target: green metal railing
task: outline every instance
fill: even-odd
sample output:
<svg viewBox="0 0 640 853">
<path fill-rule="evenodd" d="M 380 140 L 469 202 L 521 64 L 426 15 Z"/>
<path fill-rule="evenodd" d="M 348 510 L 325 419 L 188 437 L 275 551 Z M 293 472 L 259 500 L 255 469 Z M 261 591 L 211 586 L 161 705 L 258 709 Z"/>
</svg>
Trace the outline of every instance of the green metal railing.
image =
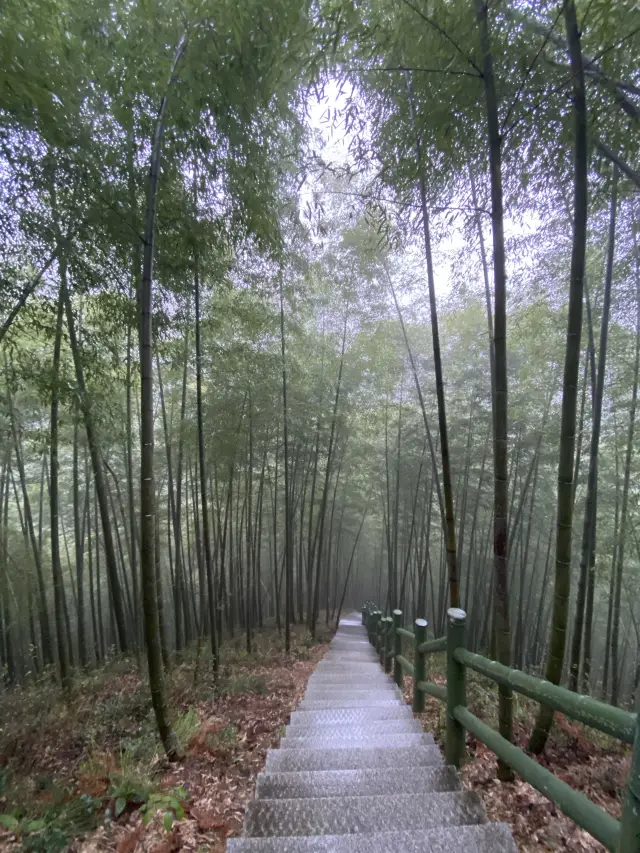
<svg viewBox="0 0 640 853">
<path fill-rule="evenodd" d="M 412 707 L 415 712 L 424 711 L 424 696 L 428 695 L 446 703 L 445 756 L 447 763 L 459 767 L 464 755 L 465 731 L 470 732 L 530 784 L 546 796 L 573 820 L 614 853 L 640 853 L 640 730 L 637 714 L 622 710 L 590 697 L 578 694 L 471 652 L 466 647 L 466 612 L 454 607 L 447 612 L 447 636 L 427 641 L 427 620 L 416 619 L 413 632 L 404 628 L 402 611 L 395 610 L 390 618 L 372 605 L 363 608 L 363 624 L 386 672 L 393 670 L 394 681 L 401 688 L 405 674 L 414 678 Z M 604 733 L 634 746 L 621 820 L 617 820 L 582 794 L 572 788 L 468 710 L 466 696 L 466 669 L 471 670 Z M 428 681 L 427 656 L 437 652 L 447 652 L 447 686 Z M 413 642 L 414 663 L 403 655 L 403 639 Z"/>
</svg>

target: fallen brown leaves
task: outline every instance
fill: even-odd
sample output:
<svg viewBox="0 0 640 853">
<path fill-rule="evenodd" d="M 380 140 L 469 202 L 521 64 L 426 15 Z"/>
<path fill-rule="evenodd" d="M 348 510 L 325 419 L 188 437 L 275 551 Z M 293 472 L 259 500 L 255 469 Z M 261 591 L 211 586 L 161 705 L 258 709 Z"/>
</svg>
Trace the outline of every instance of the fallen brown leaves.
<svg viewBox="0 0 640 853">
<path fill-rule="evenodd" d="M 604 853 L 605 848 L 586 832 L 578 827 L 541 793 L 517 776 L 513 783 L 502 783 L 496 779 L 496 756 L 480 742 L 467 735 L 467 759 L 460 772 L 463 788 L 478 792 L 483 799 L 489 819 L 510 824 L 519 853 L 539 853 L 560 847 L 571 853 Z M 590 731 L 558 714 L 544 754 L 538 758 L 540 764 L 618 819 L 621 811 L 620 799 L 629 771 L 629 751 L 620 743 L 591 737 Z M 434 699 L 425 696 L 425 712 L 419 716 L 426 730 L 433 732 L 438 743 L 443 741 L 444 705 Z M 526 749 L 533 721 L 534 703 L 523 703 L 520 716 L 514 722 L 514 740 L 521 749 Z M 406 679 L 404 688 L 405 700 L 411 702 L 413 685 L 411 679 Z M 472 706 L 471 710 L 481 717 L 485 716 L 483 707 Z"/>
<path fill-rule="evenodd" d="M 197 704 L 197 711 L 202 721 L 201 729 L 190 739 L 186 761 L 173 765 L 163 762 L 162 788 L 183 787 L 189 795 L 184 818 L 167 834 L 162 826 L 161 816 L 156 816 L 147 827 L 133 825 L 141 819 L 134 813 L 125 825 L 115 826 L 110 834 L 101 831 L 73 848 L 74 853 L 174 853 L 205 848 L 212 853 L 222 853 L 228 837 L 241 833 L 246 804 L 253 797 L 256 777 L 265 765 L 267 749 L 276 745 L 293 709 L 304 693 L 309 676 L 326 650 L 326 644 L 312 649 L 308 660 L 291 660 L 284 657 L 263 666 L 251 666 L 251 673 L 264 677 L 268 690 L 267 694 L 237 693 Z M 237 734 L 230 745 L 219 747 L 219 735 L 233 727 Z"/>
<path fill-rule="evenodd" d="M 125 809 L 118 820 L 70 843 L 69 853 L 174 853 L 206 849 L 210 853 L 223 853 L 227 838 L 241 833 L 246 803 L 253 797 L 256 777 L 264 766 L 268 748 L 276 746 L 292 711 L 305 692 L 307 680 L 328 646 L 320 644 L 305 651 L 304 658 L 288 657 L 270 647 L 267 653 L 242 659 L 227 667 L 229 677 L 243 671 L 264 681 L 265 693 L 233 692 L 213 698 L 214 691 L 208 689 L 193 693 L 190 663 L 172 670 L 172 703 L 178 713 L 194 708 L 201 725 L 188 742 L 186 759 L 177 765 L 158 758 L 148 768 L 157 790 L 169 792 L 181 786 L 187 793 L 184 819 L 175 822 L 169 833 L 163 826 L 164 810 L 158 810 L 146 826 L 136 806 Z M 66 709 L 48 688 L 32 693 L 28 700 L 39 705 L 31 710 L 33 721 L 11 723 L 16 706 L 27 697 L 16 695 L 10 707 L 0 705 L 0 760 L 16 774 L 22 766 L 25 798 L 45 800 L 49 792 L 38 790 L 38 779 L 44 778 L 74 790 L 76 796 L 107 797 L 112 773 L 116 772 L 121 732 L 134 743 L 142 730 L 139 723 L 150 712 L 144 680 L 124 662 L 121 670 L 96 677 L 94 689 L 85 688 L 72 708 Z M 22 844 L 10 833 L 0 829 L 0 852 L 19 851 Z M 10 723 L 14 725 L 18 748 L 8 733 Z M 104 709 L 118 708 L 111 718 Z M 0 800 L 0 813 L 7 805 Z M 56 705 L 56 713 L 46 709 Z M 84 731 L 92 728 L 90 738 Z"/>
</svg>

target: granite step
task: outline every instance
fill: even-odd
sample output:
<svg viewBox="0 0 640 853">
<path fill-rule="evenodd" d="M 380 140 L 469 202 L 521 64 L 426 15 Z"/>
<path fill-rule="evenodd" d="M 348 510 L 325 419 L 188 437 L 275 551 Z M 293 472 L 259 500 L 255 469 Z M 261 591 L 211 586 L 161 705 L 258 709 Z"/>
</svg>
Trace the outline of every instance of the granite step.
<svg viewBox="0 0 640 853">
<path fill-rule="evenodd" d="M 349 663 L 339 662 L 328 663 L 323 667 L 317 667 L 313 674 L 311 675 L 310 680 L 333 675 L 341 675 L 345 673 L 349 673 L 355 676 L 364 677 L 376 677 L 381 679 L 390 677 L 385 674 L 378 661 L 357 660 Z"/>
<path fill-rule="evenodd" d="M 329 724 L 342 725 L 348 723 L 356 723 L 377 722 L 394 719 L 413 719 L 411 709 L 406 705 L 392 705 L 349 708 L 328 708 L 300 710 L 300 706 L 290 715 L 290 725 L 309 725 L 319 723 L 324 725 Z"/>
<path fill-rule="evenodd" d="M 376 664 L 376 668 L 369 672 L 361 672 L 359 668 L 351 670 L 338 669 L 334 670 L 327 670 L 314 673 L 309 680 L 308 684 L 314 684 L 319 682 L 326 683 L 350 684 L 356 686 L 361 683 L 374 684 L 388 683 L 392 684 L 394 683 L 390 676 L 383 674 L 380 669 Z"/>
<path fill-rule="evenodd" d="M 342 699 L 332 699 L 302 700 L 297 707 L 301 710 L 317 710 L 357 708 L 394 707 L 401 707 L 403 704 L 402 700 L 392 695 L 388 698 L 376 696 L 372 698 L 350 699 L 346 698 Z"/>
<path fill-rule="evenodd" d="M 455 768 L 444 766 L 434 766 L 378 770 L 304 771 L 266 774 L 262 773 L 258 776 L 256 790 L 257 797 L 270 799 L 281 798 L 309 798 L 421 793 L 460 790 L 460 784 Z"/>
<path fill-rule="evenodd" d="M 244 832 L 249 837 L 335 835 L 393 831 L 409 826 L 415 829 L 425 829 L 430 827 L 485 823 L 486 818 L 482 802 L 478 794 L 463 792 L 435 792 L 428 795 L 420 794 L 304 799 L 260 799 L 250 802 L 245 815 Z"/>
<path fill-rule="evenodd" d="M 329 681 L 322 679 L 315 680 L 309 683 L 306 691 L 305 696 L 311 691 L 319 689 L 324 689 L 330 691 L 340 690 L 341 691 L 359 693 L 363 691 L 374 692 L 379 692 L 387 690 L 397 691 L 397 687 L 391 679 L 363 679 L 359 681 L 351 680 L 348 675 L 342 677 L 342 681 L 335 680 Z"/>
<path fill-rule="evenodd" d="M 320 749 L 324 748 L 339 749 L 360 747 L 373 748 L 385 748 L 410 747 L 416 745 L 434 745 L 433 735 L 418 733 L 383 734 L 372 734 L 360 732 L 353 735 L 341 730 L 335 730 L 332 734 L 299 736 L 286 736 L 280 740 L 280 749 Z"/>
<path fill-rule="evenodd" d="M 327 688 L 319 685 L 316 687 L 310 687 L 305 694 L 305 701 L 334 700 L 338 701 L 351 700 L 369 700 L 374 701 L 384 699 L 395 699 L 401 702 L 402 694 L 398 689 L 394 689 L 389 686 L 381 687 L 377 689 L 368 687 L 364 688 L 351 688 L 334 686 Z"/>
<path fill-rule="evenodd" d="M 337 724 L 333 721 L 317 720 L 313 722 L 291 723 L 286 728 L 286 736 L 298 737 L 313 736 L 323 737 L 330 736 L 332 732 L 338 737 L 342 737 L 343 733 L 349 736 L 358 732 L 365 732 L 371 735 L 381 735 L 418 732 L 423 734 L 423 729 L 420 721 L 407 717 L 396 719 L 364 722 L 360 721 L 353 721 Z"/>
<path fill-rule="evenodd" d="M 396 749 L 355 747 L 348 749 L 284 749 L 268 751 L 265 768 L 266 772 L 282 772 L 308 770 L 379 769 L 395 767 L 412 767 L 442 764 L 443 760 L 439 747 L 418 745 L 410 747 L 401 747 Z"/>
<path fill-rule="evenodd" d="M 493 823 L 481 825 L 470 825 L 450 827 L 434 826 L 425 831 L 405 831 L 357 834 L 353 835 L 332 835 L 304 837 L 247 838 L 229 839 L 227 849 L 231 853 L 391 853 L 478 853 L 518 853 L 510 829 L 506 824 Z"/>
<path fill-rule="evenodd" d="M 428 853 L 517 853 L 508 826 L 488 823 L 479 796 L 462 791 L 456 769 L 444 765 L 440 749 L 434 745 L 433 735 L 425 733 L 390 676 L 384 673 L 357 613 L 350 618 L 342 621 L 328 652 L 309 680 L 305 696 L 291 715 L 279 748 L 268 750 L 264 772 L 258 775 L 255 798 L 246 809 L 243 838 L 228 840 L 227 853 Z"/>
<path fill-rule="evenodd" d="M 347 674 L 338 678 L 334 676 L 332 679 L 319 678 L 310 679 L 305 695 L 311 690 L 320 688 L 330 690 L 342 690 L 348 692 L 354 692 L 366 690 L 370 692 L 376 692 L 387 689 L 397 691 L 397 686 L 393 680 L 389 678 L 381 677 L 353 679 Z"/>
<path fill-rule="evenodd" d="M 364 665 L 368 663 L 374 663 L 380 667 L 379 656 L 374 652 L 369 653 L 363 652 L 342 651 L 340 654 L 326 658 L 328 664 L 334 665 L 349 666 Z"/>
</svg>

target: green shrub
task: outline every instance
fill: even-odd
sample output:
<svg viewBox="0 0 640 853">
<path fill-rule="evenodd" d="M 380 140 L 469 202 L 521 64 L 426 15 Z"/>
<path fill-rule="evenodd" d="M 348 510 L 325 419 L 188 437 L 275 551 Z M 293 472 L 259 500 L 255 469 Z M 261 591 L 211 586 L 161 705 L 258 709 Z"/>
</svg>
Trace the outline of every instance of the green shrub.
<svg viewBox="0 0 640 853">
<path fill-rule="evenodd" d="M 173 729 L 179 741 L 182 745 L 186 745 L 196 733 L 199 729 L 201 725 L 201 720 L 195 708 L 190 707 L 186 712 L 175 719 Z"/>
</svg>

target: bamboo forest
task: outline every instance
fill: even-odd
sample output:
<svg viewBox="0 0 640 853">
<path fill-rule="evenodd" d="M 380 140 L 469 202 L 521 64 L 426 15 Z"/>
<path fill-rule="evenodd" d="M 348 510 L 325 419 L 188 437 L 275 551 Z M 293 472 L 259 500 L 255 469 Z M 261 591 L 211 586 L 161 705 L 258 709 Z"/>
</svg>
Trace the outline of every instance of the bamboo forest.
<svg viewBox="0 0 640 853">
<path fill-rule="evenodd" d="M 0 20 L 0 851 L 220 852 L 234 835 L 249 834 L 254 782 L 320 660 L 366 630 L 381 661 L 418 677 L 418 629 L 435 642 L 463 609 L 469 662 L 478 655 L 634 723 L 640 675 L 640 415 L 640 7 L 630 0 L 3 0 Z M 571 721 L 561 705 L 516 695 L 504 675 L 492 682 L 468 671 L 468 706 L 510 743 L 621 822 L 619 848 L 557 809 L 510 760 L 466 723 L 463 789 L 480 792 L 491 821 L 505 821 L 521 851 L 640 849 L 625 827 L 625 790 L 640 785 L 640 736 L 621 742 Z M 412 706 L 449 758 L 456 698 L 438 704 L 436 687 Z M 428 675 L 453 695 L 458 649 L 429 656 Z M 232 850 L 317 850 L 311 847 L 228 847 Z"/>
</svg>

